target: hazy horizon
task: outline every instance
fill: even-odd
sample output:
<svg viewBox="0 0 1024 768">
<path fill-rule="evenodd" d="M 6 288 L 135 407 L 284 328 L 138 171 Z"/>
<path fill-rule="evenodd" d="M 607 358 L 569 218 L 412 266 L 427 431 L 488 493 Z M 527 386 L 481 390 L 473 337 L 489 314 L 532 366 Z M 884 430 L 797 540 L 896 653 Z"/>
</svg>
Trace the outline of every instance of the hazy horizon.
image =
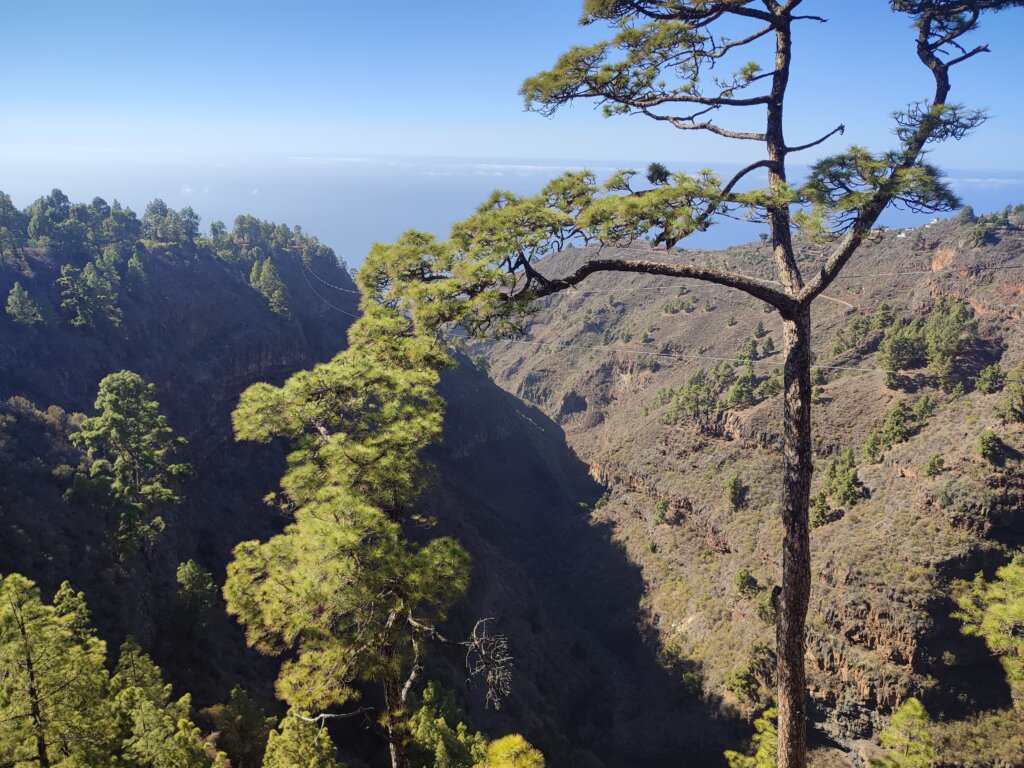
<svg viewBox="0 0 1024 768">
<path fill-rule="evenodd" d="M 570 168 L 590 168 L 602 179 L 619 167 L 643 169 L 647 162 L 635 161 L 538 160 L 527 158 L 475 158 L 284 154 L 225 157 L 218 159 L 137 163 L 113 158 L 72 166 L 29 160 L 5 169 L 0 186 L 21 209 L 56 186 L 74 201 L 88 201 L 97 195 L 111 202 L 115 199 L 141 213 L 149 201 L 159 197 L 175 209 L 190 205 L 201 218 L 204 233 L 213 221 L 222 220 L 229 226 L 237 215 L 246 214 L 299 227 L 330 245 L 349 266 L 359 266 L 372 242 L 389 242 L 408 229 L 423 229 L 444 238 L 451 224 L 471 214 L 493 189 L 506 189 L 522 194 L 536 193 L 550 178 Z M 983 213 L 1024 201 L 1024 172 L 959 169 L 948 169 L 949 181 L 964 203 Z M 759 226 L 725 220 L 681 244 L 688 248 L 721 248 L 757 239 Z M 925 223 L 933 217 L 889 209 L 880 222 L 890 226 L 910 226 Z M 691 162 L 669 163 L 673 170 L 695 171 L 704 164 Z M 738 167 L 736 163 L 707 163 L 724 174 Z M 804 169 L 794 168 L 791 173 L 795 179 Z"/>
</svg>

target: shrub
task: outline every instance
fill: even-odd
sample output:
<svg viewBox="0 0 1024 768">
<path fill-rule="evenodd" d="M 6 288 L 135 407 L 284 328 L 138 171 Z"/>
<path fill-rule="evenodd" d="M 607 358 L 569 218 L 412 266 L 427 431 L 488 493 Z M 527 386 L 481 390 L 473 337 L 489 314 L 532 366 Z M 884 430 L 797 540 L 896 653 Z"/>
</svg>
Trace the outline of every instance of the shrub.
<svg viewBox="0 0 1024 768">
<path fill-rule="evenodd" d="M 944 459 L 941 454 L 935 454 L 926 462 L 924 469 L 924 474 L 928 477 L 935 477 L 941 474 L 945 469 Z"/>
<path fill-rule="evenodd" d="M 995 363 L 984 368 L 980 371 L 976 381 L 976 388 L 980 393 L 989 394 L 1000 391 L 1006 383 L 1006 374 L 1002 369 L 999 363 Z"/>
<path fill-rule="evenodd" d="M 755 611 L 758 618 L 766 624 L 771 625 L 775 624 L 776 614 L 775 603 L 771 591 L 765 591 L 757 601 L 755 605 Z"/>
<path fill-rule="evenodd" d="M 736 575 L 735 582 L 737 591 L 740 595 L 749 597 L 758 593 L 760 589 L 757 579 L 751 573 L 748 568 L 744 567 L 739 570 Z"/>
<path fill-rule="evenodd" d="M 993 430 L 985 430 L 979 436 L 977 443 L 978 450 L 980 457 L 992 463 L 998 463 L 1002 459 L 1005 449 L 1005 445 L 1000 437 Z"/>
<path fill-rule="evenodd" d="M 1005 422 L 1024 422 L 1024 364 L 1011 370 L 1005 389 L 1004 396 L 996 409 L 996 413 Z"/>
<path fill-rule="evenodd" d="M 741 479 L 738 472 L 734 472 L 727 481 L 726 490 L 726 496 L 730 506 L 734 509 L 741 507 L 745 500 L 749 490 L 749 488 Z"/>
</svg>

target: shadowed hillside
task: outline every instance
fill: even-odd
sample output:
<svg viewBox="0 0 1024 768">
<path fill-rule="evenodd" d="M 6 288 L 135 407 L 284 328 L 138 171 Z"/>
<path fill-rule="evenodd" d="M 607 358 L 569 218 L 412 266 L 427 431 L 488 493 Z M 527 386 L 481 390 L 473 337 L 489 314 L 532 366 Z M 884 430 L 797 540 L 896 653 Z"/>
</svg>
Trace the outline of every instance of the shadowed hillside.
<svg viewBox="0 0 1024 768">
<path fill-rule="evenodd" d="M 1016 224 L 991 219 L 940 222 L 918 230 L 880 231 L 815 310 L 815 422 L 817 518 L 811 541 L 815 559 L 808 662 L 820 730 L 852 746 L 876 732 L 899 704 L 915 694 L 941 719 L 1010 705 L 1002 668 L 979 639 L 962 636 L 950 594 L 953 581 L 993 570 L 1024 542 L 1024 477 L 1020 462 L 1024 429 L 995 415 L 1002 393 L 975 389 L 981 370 L 997 362 L 1007 372 L 1024 361 L 1024 237 Z M 781 468 L 780 329 L 767 307 L 745 295 L 691 281 L 617 275 L 593 277 L 578 289 L 547 300 L 528 328 L 528 340 L 480 345 L 494 380 L 556 421 L 593 477 L 610 488 L 610 500 L 589 514 L 593 524 L 606 527 L 643 575 L 642 615 L 665 660 L 699 672 L 705 694 L 748 716 L 767 704 L 773 666 L 772 591 L 776 584 L 781 531 L 776 512 Z M 893 336 L 963 321 L 954 358 L 943 380 L 921 360 L 887 377 Z M 768 278 L 771 262 L 767 246 L 755 244 L 721 252 L 679 254 Z M 847 496 L 829 483 L 829 468 L 848 448 L 856 471 Z M 568 249 L 545 264 L 550 275 L 566 273 L 586 259 L 589 251 Z M 998 433 L 1007 454 L 996 462 L 979 456 L 978 437 L 988 429 Z M 807 269 L 824 251 L 804 245 Z"/>
</svg>

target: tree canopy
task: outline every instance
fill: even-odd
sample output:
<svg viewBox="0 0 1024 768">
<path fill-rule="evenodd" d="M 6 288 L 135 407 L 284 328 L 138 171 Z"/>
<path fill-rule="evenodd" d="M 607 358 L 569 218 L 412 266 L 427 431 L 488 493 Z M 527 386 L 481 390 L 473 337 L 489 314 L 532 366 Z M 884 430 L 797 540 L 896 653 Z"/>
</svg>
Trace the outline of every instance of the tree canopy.
<svg viewBox="0 0 1024 768">
<path fill-rule="evenodd" d="M 191 471 L 189 464 L 171 461 L 172 454 L 186 444 L 184 438 L 174 436 L 153 395 L 154 387 L 132 371 L 119 371 L 101 380 L 94 406 L 98 414 L 83 420 L 78 431 L 71 435 L 71 442 L 85 451 L 88 463 L 87 475 L 79 480 L 77 491 L 87 496 L 105 498 L 116 518 L 118 538 L 123 547 L 131 548 L 159 534 L 164 523 L 156 511 L 160 506 L 176 503 L 180 498 L 172 482 Z"/>
</svg>

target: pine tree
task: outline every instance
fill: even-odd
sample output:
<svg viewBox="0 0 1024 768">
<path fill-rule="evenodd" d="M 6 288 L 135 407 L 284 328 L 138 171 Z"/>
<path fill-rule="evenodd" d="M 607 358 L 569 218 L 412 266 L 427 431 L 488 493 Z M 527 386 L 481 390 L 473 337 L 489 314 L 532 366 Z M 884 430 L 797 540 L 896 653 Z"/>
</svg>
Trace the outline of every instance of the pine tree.
<svg viewBox="0 0 1024 768">
<path fill-rule="evenodd" d="M 108 676 L 104 663 L 105 646 L 88 627 L 88 613 L 81 595 L 65 584 L 61 587 L 55 606 L 43 604 L 36 585 L 18 574 L 11 574 L 0 583 L 0 762 L 6 765 L 35 764 L 42 767 L 109 765 L 116 746 L 111 738 L 113 719 L 106 697 Z"/>
<path fill-rule="evenodd" d="M 137 293 L 148 284 L 148 276 L 144 264 L 139 258 L 137 254 L 132 254 L 127 261 L 125 280 L 128 288 L 132 293 Z"/>
<path fill-rule="evenodd" d="M 758 718 L 754 722 L 755 732 L 751 745 L 753 754 L 749 756 L 730 750 L 725 751 L 724 755 L 728 764 L 729 768 L 774 768 L 776 763 L 778 740 L 775 722 L 777 715 L 776 709 L 768 709 Z"/>
<path fill-rule="evenodd" d="M 117 666 L 110 682 L 113 709 L 118 723 L 117 729 L 126 766 L 141 768 L 208 768 L 211 763 L 198 729 L 190 720 L 191 697 L 187 694 L 176 700 L 172 699 L 172 687 L 164 682 L 160 670 L 131 637 L 121 647 Z"/>
<path fill-rule="evenodd" d="M 216 605 L 217 595 L 216 590 L 211 573 L 194 560 L 189 560 L 180 564 L 176 571 L 176 577 L 178 584 L 178 598 L 186 612 L 196 623 L 202 624 Z"/>
<path fill-rule="evenodd" d="M 99 414 L 82 421 L 79 431 L 71 435 L 71 442 L 86 451 L 88 462 L 88 475 L 76 477 L 77 493 L 106 496 L 117 520 L 118 538 L 123 550 L 130 550 L 158 535 L 163 528 L 162 519 L 152 511 L 159 505 L 176 503 L 181 498 L 171 485 L 173 479 L 186 475 L 190 470 L 189 464 L 169 462 L 171 453 L 185 444 L 184 438 L 174 436 L 153 395 L 153 386 L 131 371 L 121 371 L 107 376 L 100 382 L 95 407 Z"/>
<path fill-rule="evenodd" d="M 514 734 L 497 739 L 488 745 L 486 759 L 475 768 L 544 768 L 546 763 L 542 754 L 534 748 L 519 734 Z"/>
<path fill-rule="evenodd" d="M 320 725 L 301 719 L 298 712 L 291 710 L 282 720 L 278 729 L 270 732 L 261 768 L 344 768 L 343 764 L 338 761 L 335 748 L 326 729 Z"/>
<path fill-rule="evenodd" d="M 65 263 L 61 268 L 61 277 L 56 281 L 62 289 L 62 308 L 72 310 L 75 314 L 70 323 L 75 326 L 100 327 L 104 322 L 118 327 L 122 319 L 122 312 L 118 304 L 118 288 L 119 280 L 115 271 L 99 269 L 94 262 L 90 262 L 81 270 Z"/>
<path fill-rule="evenodd" d="M 277 695 L 297 709 L 318 713 L 354 701 L 357 681 L 379 686 L 384 703 L 381 720 L 389 737 L 393 767 L 408 768 L 407 703 L 428 645 L 439 637 L 437 626 L 467 587 L 470 565 L 465 551 L 450 537 L 415 544 L 404 537 L 401 524 L 422 490 L 427 476 L 419 452 L 440 437 L 442 403 L 435 390 L 441 367 L 450 363 L 448 354 L 432 337 L 407 333 L 408 323 L 401 313 L 364 298 L 364 316 L 349 329 L 349 348 L 330 362 L 293 376 L 281 387 L 258 384 L 245 391 L 233 416 L 237 438 L 262 441 L 286 436 L 294 445 L 282 483 L 284 502 L 295 521 L 266 543 L 244 542 L 236 547 L 224 591 L 228 609 L 245 627 L 249 644 L 267 654 L 291 653 L 277 679 Z M 502 649 L 490 638 L 475 635 L 469 649 Z M 489 683 L 504 691 L 504 672 L 492 674 L 488 665 Z M 487 664 L 505 654 L 487 652 Z"/>
<path fill-rule="evenodd" d="M 1024 554 L 1020 554 L 1010 562 L 997 570 L 992 581 L 987 583 L 980 572 L 969 585 L 962 582 L 958 585 L 961 593 L 957 601 L 960 610 L 952 615 L 962 621 L 964 634 L 982 638 L 991 652 L 998 656 L 1005 670 L 1016 704 L 1024 709 Z"/>
<path fill-rule="evenodd" d="M 29 296 L 27 291 L 21 286 L 20 282 L 15 282 L 7 297 L 6 311 L 13 321 L 20 324 L 30 326 L 44 321 L 39 307 Z"/>
<path fill-rule="evenodd" d="M 250 276 L 250 285 L 266 299 L 272 311 L 280 316 L 285 318 L 290 317 L 287 288 L 281 279 L 277 269 L 272 260 L 268 259 L 254 261 Z"/>
<path fill-rule="evenodd" d="M 889 725 L 880 735 L 880 742 L 887 751 L 883 757 L 871 760 L 871 768 L 932 768 L 936 763 L 937 754 L 929 729 L 931 722 L 927 712 L 919 700 L 911 697 L 894 713 Z"/>
<path fill-rule="evenodd" d="M 235 686 L 231 691 L 227 704 L 218 704 L 202 710 L 201 714 L 218 735 L 217 746 L 225 752 L 230 759 L 233 768 L 259 768 L 262 764 L 268 738 L 276 723 L 276 719 L 268 716 L 262 707 L 249 696 L 242 686 Z"/>
</svg>

